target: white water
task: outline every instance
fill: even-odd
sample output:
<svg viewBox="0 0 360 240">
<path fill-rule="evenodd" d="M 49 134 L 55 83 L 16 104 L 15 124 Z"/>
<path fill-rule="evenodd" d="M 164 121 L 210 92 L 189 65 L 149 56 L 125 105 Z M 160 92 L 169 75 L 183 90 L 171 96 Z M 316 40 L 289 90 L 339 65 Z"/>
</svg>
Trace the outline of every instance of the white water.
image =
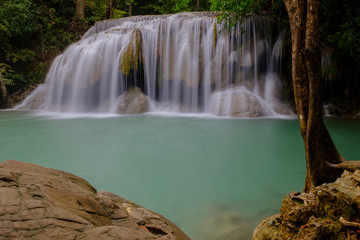
<svg viewBox="0 0 360 240">
<path fill-rule="evenodd" d="M 280 114 L 289 114 L 290 112 L 281 102 L 280 61 L 281 63 L 283 34 L 274 37 L 270 33 L 270 21 L 264 17 L 253 17 L 227 33 L 210 13 L 182 13 L 173 15 L 134 17 L 96 23 L 79 42 L 73 44 L 54 60 L 44 84 L 40 86 L 17 108 L 36 109 L 59 112 L 86 113 L 116 113 L 119 105 L 119 96 L 126 92 L 129 86 L 139 86 L 151 102 L 149 110 L 156 111 L 199 113 L 207 113 L 223 116 L 252 117 L 265 116 L 276 116 Z M 124 55 L 128 53 L 129 46 L 133 46 L 131 51 L 133 58 L 139 57 L 139 62 L 136 67 L 132 67 L 128 75 L 122 66 Z"/>
</svg>

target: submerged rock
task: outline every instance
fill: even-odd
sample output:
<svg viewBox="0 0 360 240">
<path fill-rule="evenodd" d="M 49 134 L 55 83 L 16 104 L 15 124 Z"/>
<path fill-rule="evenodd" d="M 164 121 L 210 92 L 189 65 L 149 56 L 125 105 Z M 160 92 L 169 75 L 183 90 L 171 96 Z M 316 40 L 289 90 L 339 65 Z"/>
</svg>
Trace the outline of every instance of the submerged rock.
<svg viewBox="0 0 360 240">
<path fill-rule="evenodd" d="M 114 194 L 104 191 L 99 192 L 86 181 L 76 176 L 62 171 L 51 169 L 28 163 L 24 163 L 11 160 L 0 164 L 0 233 L 1 239 L 82 239 L 86 240 L 93 239 L 122 239 L 126 240 L 173 239 L 189 239 L 178 227 L 162 216 Z"/>
<path fill-rule="evenodd" d="M 360 225 L 360 169 L 354 172 L 345 171 L 342 176 L 336 182 L 321 185 L 309 193 L 302 193 L 294 192 L 284 198 L 280 213 L 264 220 L 257 227 L 254 232 L 253 239 L 258 240 L 264 239 L 270 240 L 313 239 L 359 239 L 360 235 L 359 231 Z M 354 224 L 358 227 L 350 227 L 349 221 Z"/>
<path fill-rule="evenodd" d="M 206 212 L 205 218 L 202 222 L 202 226 L 201 231 L 202 235 L 201 240 L 209 239 L 214 240 L 242 240 L 249 239 L 249 236 L 251 236 L 251 228 L 249 223 L 247 219 L 243 216 L 239 210 L 230 205 L 224 204 L 216 204 L 207 209 L 207 214 Z"/>
<path fill-rule="evenodd" d="M 149 101 L 148 97 L 144 95 L 140 88 L 134 87 L 130 87 L 127 92 L 119 97 L 118 104 L 117 113 L 122 114 L 140 114 L 148 111 L 149 109 Z"/>
</svg>

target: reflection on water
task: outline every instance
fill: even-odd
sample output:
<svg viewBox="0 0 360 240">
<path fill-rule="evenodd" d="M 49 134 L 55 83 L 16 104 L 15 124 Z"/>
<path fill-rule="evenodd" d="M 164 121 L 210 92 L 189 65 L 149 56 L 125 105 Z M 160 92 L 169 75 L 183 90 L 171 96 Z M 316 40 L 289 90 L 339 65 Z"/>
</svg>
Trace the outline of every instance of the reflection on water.
<svg viewBox="0 0 360 240">
<path fill-rule="evenodd" d="M 89 116 L 83 116 L 79 118 L 64 118 L 35 115 L 29 112 L 1 111 L 0 116 L 0 160 L 13 159 L 37 164 L 70 172 L 86 179 L 99 190 L 108 190 L 162 214 L 177 224 L 194 240 L 243 239 L 250 239 L 253 228 L 264 218 L 278 212 L 284 195 L 292 191 L 301 191 L 305 177 L 305 164 L 303 146 L 299 131 L 297 119 L 220 119 L 216 118 L 139 115 L 135 116 L 104 116 L 96 118 Z M 341 153 L 348 159 L 357 159 L 360 154 L 360 120 L 352 119 L 327 119 L 327 125 Z"/>
</svg>

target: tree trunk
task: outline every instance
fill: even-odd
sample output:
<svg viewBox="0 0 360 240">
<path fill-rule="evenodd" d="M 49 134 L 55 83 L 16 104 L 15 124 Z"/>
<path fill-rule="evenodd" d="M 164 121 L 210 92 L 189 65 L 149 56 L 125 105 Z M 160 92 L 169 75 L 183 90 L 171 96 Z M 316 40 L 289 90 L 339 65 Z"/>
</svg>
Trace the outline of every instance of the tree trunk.
<svg viewBox="0 0 360 240">
<path fill-rule="evenodd" d="M 132 16 L 132 4 L 130 1 L 129 6 L 129 16 Z"/>
<path fill-rule="evenodd" d="M 2 82 L 0 82 L 0 108 L 6 108 L 8 105 L 8 99 L 6 87 L 4 83 Z"/>
<path fill-rule="evenodd" d="M 115 0 L 108 0 L 106 15 L 107 20 L 108 19 L 112 19 L 113 13 L 113 1 Z"/>
<path fill-rule="evenodd" d="M 75 17 L 80 20 L 84 19 L 85 17 L 85 0 L 77 0 L 76 3 L 76 13 Z"/>
<path fill-rule="evenodd" d="M 304 142 L 306 159 L 306 176 L 304 192 L 309 192 L 315 187 L 323 183 L 335 181 L 342 174 L 342 169 L 331 167 L 328 163 L 336 164 L 343 162 L 343 160 L 331 138 L 323 121 L 321 65 L 319 42 L 319 18 L 320 0 L 284 0 L 289 17 L 292 40 L 292 76 L 295 100 L 300 126 L 301 134 Z"/>
<path fill-rule="evenodd" d="M 294 92 L 295 101 L 300 127 L 302 137 L 305 139 L 306 135 L 307 122 L 309 103 L 307 76 L 307 72 L 305 62 L 305 56 L 304 52 L 305 46 L 305 40 L 304 42 L 305 33 L 306 21 L 305 23 L 306 15 L 306 0 L 284 0 L 287 10 L 289 16 L 290 28 L 292 40 L 292 77 Z"/>
<path fill-rule="evenodd" d="M 200 0 L 196 0 L 196 6 L 195 4 L 196 11 L 199 11 L 200 7 Z"/>
</svg>

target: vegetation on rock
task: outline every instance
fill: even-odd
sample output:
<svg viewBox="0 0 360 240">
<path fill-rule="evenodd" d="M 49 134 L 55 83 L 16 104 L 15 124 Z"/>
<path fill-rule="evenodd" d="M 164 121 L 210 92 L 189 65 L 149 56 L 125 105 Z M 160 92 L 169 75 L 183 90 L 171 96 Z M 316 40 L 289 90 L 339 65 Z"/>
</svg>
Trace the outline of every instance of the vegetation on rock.
<svg viewBox="0 0 360 240">
<path fill-rule="evenodd" d="M 119 69 L 126 75 L 128 76 L 129 75 L 131 70 L 138 70 L 139 66 L 141 62 L 141 52 L 142 54 L 141 45 L 141 33 L 139 30 L 135 30 L 133 33 L 129 43 L 126 48 L 122 54 L 119 65 Z"/>
<path fill-rule="evenodd" d="M 298 193 L 294 192 L 284 198 L 280 213 L 264 220 L 254 231 L 254 240 L 267 239 L 267 240 L 278 239 L 328 239 L 333 240 L 344 239 L 358 239 L 358 234 L 360 215 L 359 216 L 360 204 L 359 200 L 360 192 L 360 170 L 354 172 L 345 171 L 341 177 L 333 183 L 328 183 L 317 187 L 309 193 Z"/>
</svg>

